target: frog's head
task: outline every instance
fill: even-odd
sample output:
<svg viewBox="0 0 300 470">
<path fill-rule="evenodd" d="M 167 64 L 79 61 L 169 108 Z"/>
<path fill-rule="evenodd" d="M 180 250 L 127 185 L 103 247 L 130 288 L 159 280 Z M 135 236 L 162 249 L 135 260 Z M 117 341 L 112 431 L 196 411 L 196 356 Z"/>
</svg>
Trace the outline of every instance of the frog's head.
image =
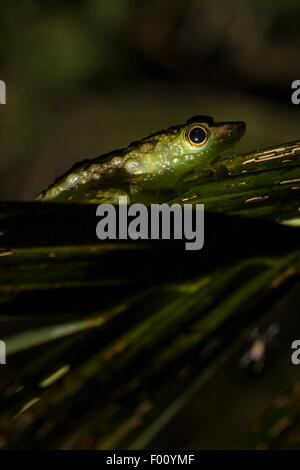
<svg viewBox="0 0 300 470">
<path fill-rule="evenodd" d="M 232 122 L 222 122 L 214 123 L 213 119 L 207 116 L 196 116 L 187 121 L 187 123 L 183 126 L 181 126 L 181 131 L 179 136 L 182 142 L 182 149 L 193 159 L 207 159 L 209 162 L 222 152 L 238 142 L 243 135 L 246 127 L 244 121 Z"/>
<path fill-rule="evenodd" d="M 187 121 L 185 125 L 174 126 L 166 130 L 150 136 L 139 143 L 140 162 L 141 164 L 137 172 L 143 173 L 147 172 L 154 173 L 176 172 L 181 173 L 211 162 L 224 151 L 236 143 L 241 138 L 245 131 L 245 124 L 243 121 L 233 122 L 223 122 L 215 123 L 212 118 L 205 116 L 195 116 Z"/>
</svg>

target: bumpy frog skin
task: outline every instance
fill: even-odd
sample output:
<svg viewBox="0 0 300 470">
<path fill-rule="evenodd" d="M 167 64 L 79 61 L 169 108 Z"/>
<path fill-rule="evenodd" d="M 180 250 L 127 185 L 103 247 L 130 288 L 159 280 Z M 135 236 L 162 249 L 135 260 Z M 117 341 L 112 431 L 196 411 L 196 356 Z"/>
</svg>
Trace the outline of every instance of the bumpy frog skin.
<svg viewBox="0 0 300 470">
<path fill-rule="evenodd" d="M 237 122 L 230 122 L 214 123 L 212 118 L 205 116 L 196 116 L 189 120 L 183 125 L 178 125 L 149 136 L 138 142 L 134 142 L 127 147 L 96 158 L 91 160 L 86 160 L 73 166 L 69 171 L 57 180 L 38 196 L 37 200 L 56 202 L 95 203 L 99 204 L 104 202 L 117 203 L 120 195 L 127 195 L 129 202 L 160 202 L 164 199 L 162 195 L 168 192 L 175 193 L 178 185 L 184 176 L 194 170 L 201 171 L 202 168 L 209 168 L 209 164 L 214 160 L 225 150 L 239 141 L 245 130 L 245 123 L 241 121 Z"/>
</svg>

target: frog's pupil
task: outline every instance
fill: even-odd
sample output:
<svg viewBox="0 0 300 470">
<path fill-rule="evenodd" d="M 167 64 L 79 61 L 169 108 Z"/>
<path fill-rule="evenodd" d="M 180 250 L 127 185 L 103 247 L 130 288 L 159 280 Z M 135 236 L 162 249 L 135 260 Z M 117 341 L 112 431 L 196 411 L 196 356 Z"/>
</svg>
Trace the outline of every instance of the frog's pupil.
<svg viewBox="0 0 300 470">
<path fill-rule="evenodd" d="M 193 128 L 190 132 L 189 137 L 191 142 L 192 142 L 195 144 L 199 144 L 203 143 L 206 139 L 207 133 L 206 135 L 206 131 L 202 128 Z"/>
</svg>

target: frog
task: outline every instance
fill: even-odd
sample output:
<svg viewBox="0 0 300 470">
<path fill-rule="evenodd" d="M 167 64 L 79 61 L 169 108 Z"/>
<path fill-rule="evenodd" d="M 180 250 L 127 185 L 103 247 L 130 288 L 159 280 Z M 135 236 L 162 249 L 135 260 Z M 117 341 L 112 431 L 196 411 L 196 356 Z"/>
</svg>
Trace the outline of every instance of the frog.
<svg viewBox="0 0 300 470">
<path fill-rule="evenodd" d="M 135 141 L 125 148 L 113 151 L 95 158 L 85 160 L 76 164 L 36 197 L 38 201 L 88 204 L 95 203 L 105 203 L 118 204 L 120 200 L 124 200 L 128 203 L 158 203 L 178 194 L 185 178 L 193 173 L 206 176 L 212 173 L 211 166 L 216 164 L 224 151 L 237 143 L 244 133 L 246 125 L 244 121 L 215 122 L 211 116 L 197 115 L 187 120 L 184 124 L 171 126 L 167 129 L 152 134 L 139 141 Z M 221 166 L 217 167 L 216 174 L 223 174 L 225 169 Z"/>
</svg>

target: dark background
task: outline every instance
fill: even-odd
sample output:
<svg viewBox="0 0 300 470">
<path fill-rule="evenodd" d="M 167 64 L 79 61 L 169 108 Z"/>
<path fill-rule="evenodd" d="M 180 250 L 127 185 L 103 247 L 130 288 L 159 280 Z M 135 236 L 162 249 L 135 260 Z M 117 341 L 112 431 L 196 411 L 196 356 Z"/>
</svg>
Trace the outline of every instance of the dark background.
<svg viewBox="0 0 300 470">
<path fill-rule="evenodd" d="M 76 161 L 101 154 L 128 144 L 153 132 L 184 121 L 195 114 L 209 114 L 216 120 L 245 120 L 248 128 L 246 135 L 234 152 L 246 151 L 299 138 L 300 108 L 291 104 L 291 82 L 300 78 L 300 34 L 299 30 L 300 4 L 298 0 L 176 0 L 169 1 L 147 0 L 111 0 L 55 1 L 2 2 L 0 18 L 0 79 L 7 83 L 7 105 L 0 105 L 0 199 L 31 199 Z"/>
</svg>

